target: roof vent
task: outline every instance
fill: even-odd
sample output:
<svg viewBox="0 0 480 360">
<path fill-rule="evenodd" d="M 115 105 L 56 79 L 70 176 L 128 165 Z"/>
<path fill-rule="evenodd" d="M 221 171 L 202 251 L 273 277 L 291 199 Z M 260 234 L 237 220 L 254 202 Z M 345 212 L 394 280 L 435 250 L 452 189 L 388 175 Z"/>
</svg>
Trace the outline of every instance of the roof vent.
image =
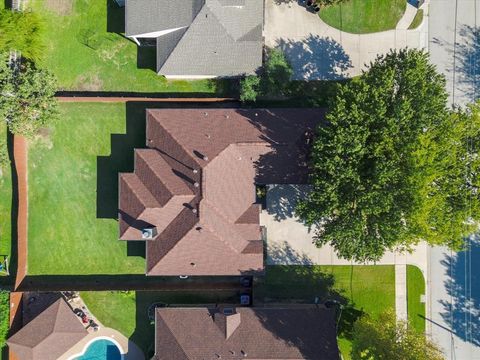
<svg viewBox="0 0 480 360">
<path fill-rule="evenodd" d="M 207 117 L 208 116 L 208 112 L 204 112 L 204 116 Z"/>
<path fill-rule="evenodd" d="M 142 239 L 148 240 L 146 239 L 152 239 L 157 235 L 157 231 L 155 227 L 151 228 L 148 228 L 142 229 Z"/>
<path fill-rule="evenodd" d="M 196 174 L 198 173 L 198 170 L 197 169 L 193 169 L 193 173 Z"/>
<path fill-rule="evenodd" d="M 203 160 L 206 161 L 210 160 L 209 159 L 208 156 L 203 156 Z"/>
<path fill-rule="evenodd" d="M 241 353 L 243 357 L 247 357 L 247 353 L 243 350 L 241 350 Z"/>
<path fill-rule="evenodd" d="M 228 114 L 224 116 L 226 117 L 224 118 L 229 119 L 230 118 Z"/>
<path fill-rule="evenodd" d="M 197 213 L 197 209 L 193 208 L 195 209 L 192 209 L 192 211 L 195 215 Z"/>
<path fill-rule="evenodd" d="M 198 182 L 195 182 L 194 185 L 194 187 L 198 188 L 200 185 Z"/>
</svg>

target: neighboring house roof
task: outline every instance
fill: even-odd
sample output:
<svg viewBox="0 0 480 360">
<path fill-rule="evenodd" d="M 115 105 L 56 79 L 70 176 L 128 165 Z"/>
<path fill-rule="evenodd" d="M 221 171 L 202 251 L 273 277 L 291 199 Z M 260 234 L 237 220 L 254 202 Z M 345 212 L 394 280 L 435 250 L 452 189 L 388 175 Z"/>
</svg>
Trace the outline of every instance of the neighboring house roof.
<svg viewBox="0 0 480 360">
<path fill-rule="evenodd" d="M 156 310 L 155 333 L 155 360 L 191 360 L 214 359 L 230 360 L 243 358 L 250 359 L 276 360 L 283 359 L 307 359 L 336 360 L 340 358 L 336 339 L 335 316 L 335 311 L 313 307 L 299 308 L 230 308 L 226 316 L 222 309 L 192 308 L 160 308 Z"/>
<path fill-rule="evenodd" d="M 306 155 L 307 149 L 306 133 L 310 133 L 323 118 L 323 111 L 318 109 L 288 109 L 270 110 L 214 109 L 199 110 L 187 109 L 147 110 L 147 149 L 136 149 L 135 154 L 135 169 L 133 174 L 119 174 L 119 202 L 120 240 L 145 240 L 142 236 L 143 230 L 150 229 L 152 237 L 146 240 L 147 275 L 235 275 L 263 271 L 263 245 L 259 220 L 260 208 L 256 203 L 255 184 L 280 184 L 305 183 L 307 179 Z"/>
<path fill-rule="evenodd" d="M 7 344 L 15 354 L 19 360 L 54 360 L 63 354 L 87 335 L 87 331 L 68 305 L 63 299 L 59 299 L 7 340 Z"/>
<path fill-rule="evenodd" d="M 233 76 L 254 73 L 262 64 L 262 55 L 263 41 L 262 37 L 263 19 L 263 1 L 255 0 L 184 0 L 180 1 L 164 0 L 126 0 L 126 35 L 130 37 L 143 38 L 157 38 L 157 72 L 163 75 L 178 76 Z"/>
</svg>

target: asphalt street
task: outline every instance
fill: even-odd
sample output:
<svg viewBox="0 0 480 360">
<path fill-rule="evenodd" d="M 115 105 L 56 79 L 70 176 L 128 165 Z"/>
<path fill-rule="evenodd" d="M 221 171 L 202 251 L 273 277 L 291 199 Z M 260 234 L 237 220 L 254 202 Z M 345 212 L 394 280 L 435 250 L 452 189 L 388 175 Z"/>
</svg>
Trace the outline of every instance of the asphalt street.
<svg viewBox="0 0 480 360">
<path fill-rule="evenodd" d="M 480 359 L 480 285 L 479 281 L 480 261 L 480 240 L 473 236 L 465 241 L 465 251 L 456 253 L 442 247 L 431 248 L 429 270 L 430 279 L 429 288 L 429 327 L 432 338 L 442 347 L 447 360 L 459 360 Z M 479 91 L 478 72 L 480 60 L 480 0 L 431 0 L 429 16 L 429 50 L 432 61 L 446 77 L 450 104 L 457 106 L 463 106 L 477 99 Z"/>
</svg>

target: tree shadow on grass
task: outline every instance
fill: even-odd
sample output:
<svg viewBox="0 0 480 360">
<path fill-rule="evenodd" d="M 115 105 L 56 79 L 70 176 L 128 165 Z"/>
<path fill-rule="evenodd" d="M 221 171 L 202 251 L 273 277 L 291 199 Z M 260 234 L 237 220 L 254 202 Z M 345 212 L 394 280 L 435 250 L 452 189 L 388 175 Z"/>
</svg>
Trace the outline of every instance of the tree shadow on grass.
<svg viewBox="0 0 480 360">
<path fill-rule="evenodd" d="M 338 306 L 337 311 L 338 335 L 347 339 L 352 339 L 353 326 L 356 320 L 364 314 L 363 310 L 356 308 L 353 300 L 349 298 L 341 291 L 335 288 L 335 275 L 321 270 L 317 266 L 306 265 L 296 266 L 288 265 L 286 266 L 270 266 L 267 268 L 265 278 L 259 281 L 255 290 L 255 303 L 281 303 L 312 304 L 315 302 L 321 304 L 330 300 L 334 300 L 341 304 L 342 310 Z"/>
<path fill-rule="evenodd" d="M 277 45 L 283 52 L 292 65 L 294 72 L 293 79 L 298 80 L 340 80 L 347 78 L 347 71 L 353 67 L 349 56 L 344 50 L 341 44 L 328 37 L 323 37 L 311 34 L 301 41 L 280 39 L 277 41 Z"/>
</svg>

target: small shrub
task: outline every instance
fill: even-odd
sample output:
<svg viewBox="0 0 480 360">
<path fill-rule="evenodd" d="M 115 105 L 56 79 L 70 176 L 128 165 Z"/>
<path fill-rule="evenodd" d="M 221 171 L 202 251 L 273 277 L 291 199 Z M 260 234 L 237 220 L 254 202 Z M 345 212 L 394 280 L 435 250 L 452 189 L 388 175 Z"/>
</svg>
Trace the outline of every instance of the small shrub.
<svg viewBox="0 0 480 360">
<path fill-rule="evenodd" d="M 9 292 L 4 290 L 0 290 L 0 351 L 5 345 L 8 334 L 9 324 Z"/>
<path fill-rule="evenodd" d="M 240 100 L 243 102 L 248 102 L 250 101 L 255 102 L 259 92 L 261 78 L 255 75 L 251 75 L 241 80 L 240 85 Z"/>
<path fill-rule="evenodd" d="M 0 169 L 3 169 L 9 166 L 10 162 L 8 152 L 7 145 L 5 141 L 4 140 L 0 140 Z"/>
</svg>

